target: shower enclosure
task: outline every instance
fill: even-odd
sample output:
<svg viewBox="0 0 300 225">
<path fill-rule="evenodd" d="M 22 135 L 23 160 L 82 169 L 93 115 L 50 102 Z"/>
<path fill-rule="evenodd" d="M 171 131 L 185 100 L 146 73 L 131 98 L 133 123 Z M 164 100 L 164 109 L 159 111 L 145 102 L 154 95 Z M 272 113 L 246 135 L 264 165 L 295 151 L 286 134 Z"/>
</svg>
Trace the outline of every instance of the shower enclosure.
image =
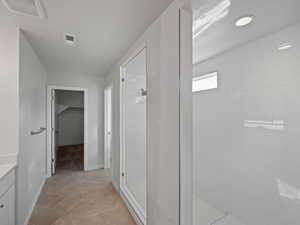
<svg viewBox="0 0 300 225">
<path fill-rule="evenodd" d="M 181 225 L 295 225 L 300 223 L 300 118 L 300 13 L 300 0 L 253 0 L 249 1 L 241 0 L 193 0 L 181 9 L 181 122 Z"/>
</svg>

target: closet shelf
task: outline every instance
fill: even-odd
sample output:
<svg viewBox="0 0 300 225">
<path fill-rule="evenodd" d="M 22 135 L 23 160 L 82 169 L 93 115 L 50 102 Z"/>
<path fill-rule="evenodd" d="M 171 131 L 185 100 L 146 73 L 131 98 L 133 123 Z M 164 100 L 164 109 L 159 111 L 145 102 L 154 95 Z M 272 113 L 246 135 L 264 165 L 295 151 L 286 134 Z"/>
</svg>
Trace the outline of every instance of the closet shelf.
<svg viewBox="0 0 300 225">
<path fill-rule="evenodd" d="M 59 106 L 58 106 L 56 114 L 57 113 L 58 115 L 70 110 L 75 111 L 83 111 L 84 109 L 84 107 L 74 107 L 61 105 Z"/>
</svg>

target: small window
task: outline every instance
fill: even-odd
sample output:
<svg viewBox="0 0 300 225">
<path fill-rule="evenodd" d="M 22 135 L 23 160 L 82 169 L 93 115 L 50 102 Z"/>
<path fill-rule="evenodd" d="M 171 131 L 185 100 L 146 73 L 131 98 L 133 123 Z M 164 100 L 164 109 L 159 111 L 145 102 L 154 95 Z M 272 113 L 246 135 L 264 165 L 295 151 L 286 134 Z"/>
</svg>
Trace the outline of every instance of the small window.
<svg viewBox="0 0 300 225">
<path fill-rule="evenodd" d="M 200 76 L 193 78 L 192 85 L 192 92 L 197 92 L 206 90 L 215 89 L 218 87 L 218 72 L 212 72 L 214 73 L 205 74 L 207 75 Z"/>
</svg>

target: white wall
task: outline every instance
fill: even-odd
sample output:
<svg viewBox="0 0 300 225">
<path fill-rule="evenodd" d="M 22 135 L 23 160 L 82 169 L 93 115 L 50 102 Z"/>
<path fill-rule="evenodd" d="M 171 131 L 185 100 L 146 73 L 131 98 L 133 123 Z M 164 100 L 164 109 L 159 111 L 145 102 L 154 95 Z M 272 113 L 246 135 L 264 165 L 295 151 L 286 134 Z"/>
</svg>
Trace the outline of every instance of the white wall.
<svg viewBox="0 0 300 225">
<path fill-rule="evenodd" d="M 82 91 L 72 91 L 56 90 L 56 103 L 63 105 L 66 105 L 72 107 L 84 107 L 84 92 Z"/>
<path fill-rule="evenodd" d="M 148 49 L 147 58 L 147 87 L 148 91 L 147 108 L 147 154 L 148 158 L 147 169 L 147 223 L 153 225 L 175 225 L 179 224 L 179 8 L 182 1 L 175 1 L 149 28 L 112 69 L 111 69 L 106 78 L 106 85 L 113 84 L 113 116 L 112 141 L 113 163 L 114 171 L 113 180 L 116 187 L 119 187 L 120 170 L 119 166 L 120 140 L 120 78 L 120 66 L 139 48 L 145 43 Z"/>
<path fill-rule="evenodd" d="M 4 18 L 0 17 L 0 80 L 1 78 L 0 87 L 0 134 L 1 140 L 0 159 L 0 163 L 7 163 L 10 157 L 14 161 L 16 160 L 16 156 L 18 152 L 18 133 L 19 131 L 18 126 L 19 120 L 18 122 L 19 98 L 18 94 L 19 84 L 19 29 Z"/>
<path fill-rule="evenodd" d="M 20 120 L 20 146 L 18 159 L 17 178 L 17 225 L 24 225 L 28 220 L 44 183 L 46 175 L 46 131 L 39 135 L 31 136 L 30 131 L 37 130 L 41 127 L 46 127 L 46 114 L 45 110 L 46 104 L 46 71 L 36 55 L 30 44 L 26 39 L 23 33 L 21 33 L 20 38 Z"/>
<path fill-rule="evenodd" d="M 64 146 L 77 145 L 84 144 L 84 114 L 83 109 L 79 110 L 78 109 L 74 110 L 69 109 L 57 116 L 58 121 L 58 125 L 57 129 L 58 133 L 58 146 Z"/>
<path fill-rule="evenodd" d="M 65 91 L 57 90 L 55 99 L 56 101 L 56 105 L 57 109 L 62 108 L 64 111 L 56 110 L 56 119 L 57 125 L 56 130 L 58 131 L 57 140 L 59 146 L 74 145 L 80 144 L 84 144 L 84 92 L 78 91 Z"/>
<path fill-rule="evenodd" d="M 87 105 L 88 115 L 88 142 L 88 162 L 87 169 L 90 170 L 95 169 L 102 168 L 104 164 L 104 124 L 103 120 L 104 114 L 104 80 L 99 77 L 92 76 L 86 75 L 81 75 L 65 73 L 57 72 L 48 72 L 47 77 L 47 85 L 52 85 L 68 87 L 73 87 L 86 88 L 88 91 L 88 101 Z"/>
</svg>

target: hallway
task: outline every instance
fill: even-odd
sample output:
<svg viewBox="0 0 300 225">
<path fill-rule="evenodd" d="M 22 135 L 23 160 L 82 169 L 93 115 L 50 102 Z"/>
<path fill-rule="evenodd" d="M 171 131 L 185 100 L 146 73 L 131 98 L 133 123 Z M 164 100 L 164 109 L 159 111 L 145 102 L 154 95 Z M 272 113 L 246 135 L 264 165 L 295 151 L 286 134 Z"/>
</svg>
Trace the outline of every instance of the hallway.
<svg viewBox="0 0 300 225">
<path fill-rule="evenodd" d="M 88 0 L 0 0 L 0 141 L 0 225 L 300 225 L 300 119 L 300 12 L 300 0 L 118 0 L 110 1 Z"/>
<path fill-rule="evenodd" d="M 58 174 L 48 179 L 43 189 L 28 225 L 111 225 L 135 225 L 133 220 L 122 200 L 118 193 L 114 189 L 111 183 L 111 179 L 108 170 L 102 170 L 104 169 L 87 172 L 67 171 L 59 171 Z"/>
</svg>

